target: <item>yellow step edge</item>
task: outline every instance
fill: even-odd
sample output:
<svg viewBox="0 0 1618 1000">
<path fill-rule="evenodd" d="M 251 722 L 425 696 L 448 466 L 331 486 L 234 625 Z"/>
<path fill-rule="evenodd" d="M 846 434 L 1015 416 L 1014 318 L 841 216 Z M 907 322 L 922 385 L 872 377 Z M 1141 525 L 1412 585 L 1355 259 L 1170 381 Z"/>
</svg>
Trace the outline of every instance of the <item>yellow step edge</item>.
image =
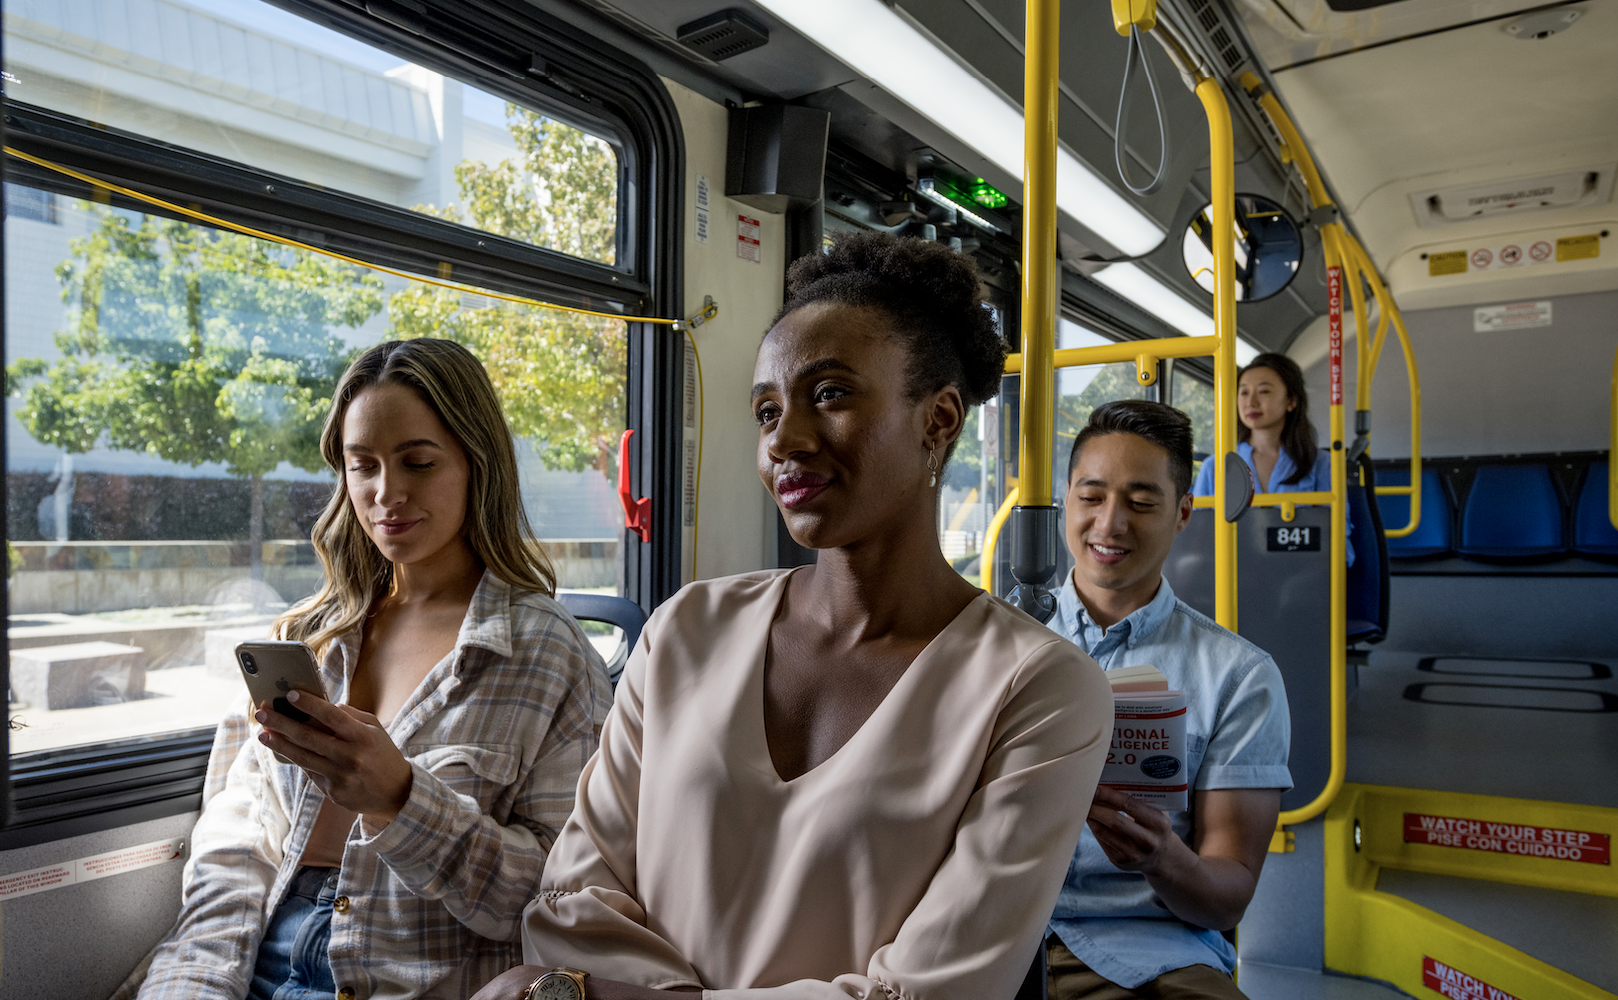
<svg viewBox="0 0 1618 1000">
<path fill-rule="evenodd" d="M 1375 888 L 1380 868 L 1389 867 L 1618 897 L 1618 885 L 1610 859 L 1610 836 L 1618 831 L 1618 810 L 1477 795 L 1349 784 L 1325 815 L 1325 966 L 1332 970 L 1387 982 L 1415 996 L 1441 995 L 1466 1000 L 1618 1000 L 1618 996 L 1429 909 Z M 1515 826 L 1592 833 L 1608 837 L 1608 864 L 1540 856 L 1523 856 L 1490 849 L 1451 846 L 1405 841 L 1405 814 Z"/>
</svg>

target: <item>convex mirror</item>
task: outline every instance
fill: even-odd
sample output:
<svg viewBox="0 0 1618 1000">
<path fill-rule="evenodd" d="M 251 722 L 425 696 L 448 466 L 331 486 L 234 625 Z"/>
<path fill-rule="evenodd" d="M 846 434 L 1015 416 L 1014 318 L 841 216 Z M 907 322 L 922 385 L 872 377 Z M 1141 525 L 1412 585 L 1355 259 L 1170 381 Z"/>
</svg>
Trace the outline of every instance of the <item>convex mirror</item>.
<svg viewBox="0 0 1618 1000">
<path fill-rule="evenodd" d="M 1238 301 L 1251 302 L 1266 299 L 1284 290 L 1297 274 L 1302 259 L 1303 243 L 1299 227 L 1280 205 L 1262 196 L 1239 193 L 1236 197 L 1235 226 L 1236 296 Z M 1184 235 L 1183 252 L 1185 264 L 1193 279 L 1210 294 L 1214 292 L 1211 203 L 1193 217 Z"/>
</svg>

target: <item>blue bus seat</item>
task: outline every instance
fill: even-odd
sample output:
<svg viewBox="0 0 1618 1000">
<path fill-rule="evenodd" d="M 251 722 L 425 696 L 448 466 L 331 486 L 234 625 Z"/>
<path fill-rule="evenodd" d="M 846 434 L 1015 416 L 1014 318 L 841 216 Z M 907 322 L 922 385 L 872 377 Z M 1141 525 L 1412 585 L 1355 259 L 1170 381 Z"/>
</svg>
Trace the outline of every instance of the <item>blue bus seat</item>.
<svg viewBox="0 0 1618 1000">
<path fill-rule="evenodd" d="M 1567 552 L 1562 504 L 1550 471 L 1545 464 L 1482 465 L 1478 468 L 1462 512 L 1457 550 L 1462 556 L 1492 558 L 1539 558 L 1560 556 Z"/>
<path fill-rule="evenodd" d="M 1347 491 L 1350 537 L 1355 555 L 1354 563 L 1347 568 L 1347 617 L 1346 640 L 1351 644 L 1359 642 L 1376 643 L 1385 638 L 1388 620 L 1390 589 L 1388 553 L 1375 487 L 1375 473 L 1370 461 L 1363 454 L 1357 463 L 1364 480 L 1363 487 L 1353 465 L 1349 469 Z"/>
<path fill-rule="evenodd" d="M 1454 518 L 1452 506 L 1437 469 L 1424 467 L 1421 478 L 1421 520 L 1413 534 L 1402 537 L 1390 537 L 1386 539 L 1389 556 L 1393 558 L 1426 558 L 1449 555 L 1454 549 Z M 1409 522 L 1410 500 L 1407 496 L 1392 495 L 1377 498 L 1387 526 L 1402 527 Z M 1398 468 L 1386 469 L 1378 473 L 1380 484 L 1386 486 L 1405 486 L 1410 484 L 1408 464 Z"/>
<path fill-rule="evenodd" d="M 1593 462 L 1590 466 L 1578 499 L 1574 520 L 1573 549 L 1580 554 L 1600 556 L 1618 556 L 1618 531 L 1611 523 L 1608 510 L 1609 498 L 1609 466 L 1607 460 Z"/>
<path fill-rule="evenodd" d="M 561 592 L 557 594 L 557 601 L 574 617 L 582 621 L 592 621 L 613 625 L 624 632 L 624 642 L 619 651 L 607 665 L 608 678 L 615 687 L 630 653 L 634 649 L 646 620 L 646 615 L 639 605 L 625 598 L 609 595 Z"/>
</svg>

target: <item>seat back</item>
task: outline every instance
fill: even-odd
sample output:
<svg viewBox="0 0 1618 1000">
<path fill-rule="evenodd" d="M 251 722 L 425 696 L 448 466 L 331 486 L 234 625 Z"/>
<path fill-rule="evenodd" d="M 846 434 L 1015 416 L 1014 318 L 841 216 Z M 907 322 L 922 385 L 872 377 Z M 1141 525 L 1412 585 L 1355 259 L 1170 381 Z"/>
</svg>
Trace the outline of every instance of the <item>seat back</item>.
<svg viewBox="0 0 1618 1000">
<path fill-rule="evenodd" d="M 1389 556 L 1393 558 L 1424 558 L 1450 555 L 1454 548 L 1454 515 L 1450 499 L 1436 468 L 1424 468 L 1421 477 L 1421 519 L 1415 531 L 1408 536 L 1385 538 Z M 1410 497 L 1391 495 L 1377 498 L 1386 524 L 1400 529 L 1409 522 Z M 1405 486 L 1410 484 L 1408 465 L 1397 468 L 1382 469 L 1378 474 L 1379 484 L 1385 486 Z"/>
<path fill-rule="evenodd" d="M 627 661 L 630 652 L 634 649 L 646 620 L 644 610 L 634 602 L 619 596 L 562 592 L 557 594 L 557 600 L 572 616 L 581 621 L 593 621 L 612 625 L 624 631 L 624 641 L 607 665 L 608 678 L 615 686 Z"/>
<path fill-rule="evenodd" d="M 1562 503 L 1549 469 L 1545 464 L 1526 463 L 1506 465 L 1484 465 L 1479 467 L 1463 508 L 1457 550 L 1463 556 L 1493 558 L 1540 558 L 1560 556 L 1567 551 Z"/>
<path fill-rule="evenodd" d="M 1375 472 L 1368 458 L 1362 455 L 1358 461 L 1359 476 L 1353 466 L 1349 468 L 1347 491 L 1350 537 L 1355 557 L 1347 572 L 1347 624 L 1346 637 L 1348 642 L 1380 642 L 1386 633 L 1389 608 L 1390 587 L 1387 546 L 1375 490 Z"/>
<path fill-rule="evenodd" d="M 1042 939 L 1032 963 L 1013 1000 L 1047 1000 L 1047 987 L 1046 940 Z"/>
<path fill-rule="evenodd" d="M 1618 534 L 1609 517 L 1609 466 L 1606 460 L 1591 463 L 1577 502 L 1574 520 L 1573 547 L 1579 554 L 1601 556 L 1618 556 Z"/>
</svg>

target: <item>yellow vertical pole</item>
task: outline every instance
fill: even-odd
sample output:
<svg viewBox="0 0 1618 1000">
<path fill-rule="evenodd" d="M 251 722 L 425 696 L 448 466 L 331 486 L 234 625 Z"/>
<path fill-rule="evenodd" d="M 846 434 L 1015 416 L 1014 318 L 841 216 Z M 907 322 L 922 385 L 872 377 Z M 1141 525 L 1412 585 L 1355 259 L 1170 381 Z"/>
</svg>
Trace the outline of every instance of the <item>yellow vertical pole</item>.
<svg viewBox="0 0 1618 1000">
<path fill-rule="evenodd" d="M 1325 789 L 1308 805 L 1279 814 L 1279 827 L 1307 821 L 1325 811 L 1341 789 L 1346 775 L 1347 737 L 1346 700 L 1346 459 L 1341 384 L 1340 334 L 1335 354 L 1330 419 L 1332 511 L 1331 515 L 1330 634 L 1329 664 L 1331 693 L 1330 727 L 1331 767 Z M 1270 116 L 1304 178 L 1314 208 L 1322 208 L 1332 204 L 1308 148 L 1284 109 L 1254 74 L 1246 73 L 1240 81 Z M 1323 256 L 1328 269 L 1338 268 L 1340 282 L 1348 280 L 1355 269 L 1346 242 L 1348 236 L 1341 223 L 1333 220 L 1320 226 Z M 1341 287 L 1339 283 L 1337 311 L 1340 332 Z M 1362 343 L 1367 339 L 1362 332 L 1359 339 Z M 1419 476 L 1413 481 L 1419 490 Z"/>
<path fill-rule="evenodd" d="M 1060 0 L 1027 0 L 1024 110 L 1025 122 L 1025 162 L 1022 259 L 1021 344 L 1022 359 L 1018 490 L 1022 506 L 1039 507 L 1051 505 L 1054 393 L 1053 354 L 1055 346 L 1056 302 L 1056 151 Z"/>
<path fill-rule="evenodd" d="M 1209 124 L 1211 179 L 1211 220 L 1213 228 L 1215 331 L 1219 343 L 1214 357 L 1216 400 L 1215 446 L 1209 460 L 1220 463 L 1215 472 L 1215 509 L 1217 513 L 1215 541 L 1215 619 L 1223 627 L 1236 632 L 1238 623 L 1236 548 L 1237 525 L 1224 519 L 1226 487 L 1223 471 L 1224 456 L 1236 449 L 1236 318 L 1234 222 L 1235 205 L 1233 136 L 1229 106 L 1217 80 L 1205 78 L 1198 81 L 1195 92 L 1203 104 Z"/>
<path fill-rule="evenodd" d="M 1023 224 L 1021 325 L 1022 355 L 1018 490 L 1020 500 L 1010 516 L 1010 569 L 1018 585 L 1007 597 L 1011 603 L 1042 622 L 1050 619 L 1057 607 L 1049 586 L 1056 567 L 1060 533 L 1052 489 L 1054 390 L 1054 358 L 1057 290 L 1056 245 L 1056 155 L 1059 42 L 1059 0 L 1027 0 L 1025 43 L 1025 162 Z"/>
</svg>

